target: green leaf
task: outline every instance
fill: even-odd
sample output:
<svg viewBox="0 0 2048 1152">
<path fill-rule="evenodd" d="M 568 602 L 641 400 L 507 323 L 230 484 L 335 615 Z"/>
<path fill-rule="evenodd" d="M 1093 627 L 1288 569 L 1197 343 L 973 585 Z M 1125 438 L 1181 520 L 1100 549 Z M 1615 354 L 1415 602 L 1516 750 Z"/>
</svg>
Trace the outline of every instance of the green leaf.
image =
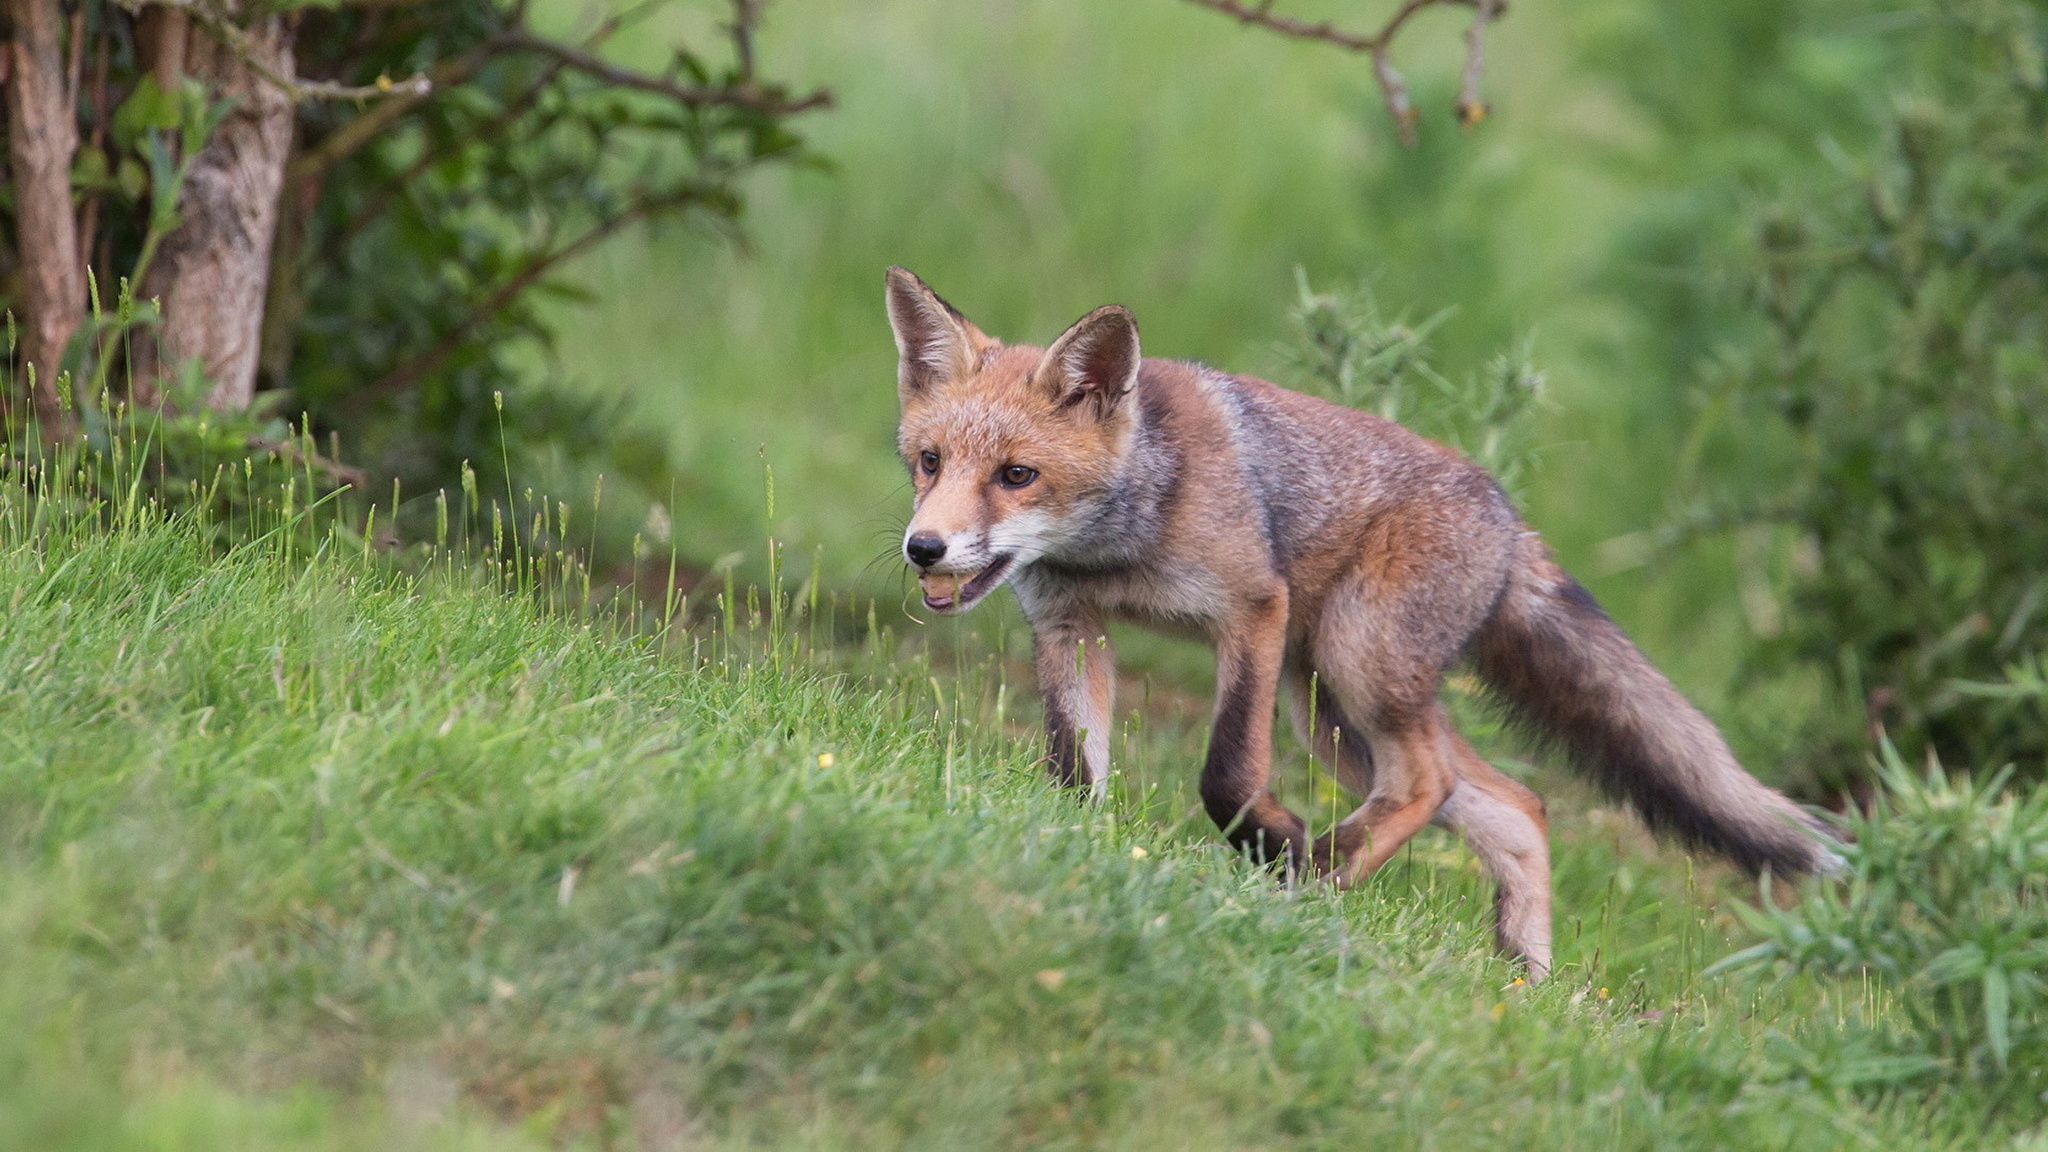
<svg viewBox="0 0 2048 1152">
<path fill-rule="evenodd" d="M 149 176 L 142 163 L 130 155 L 122 158 L 115 170 L 113 180 L 121 195 L 129 201 L 138 201 L 149 187 Z"/>
<path fill-rule="evenodd" d="M 124 150 L 132 148 L 148 129 L 172 130 L 179 127 L 183 118 L 181 93 L 164 93 L 158 88 L 153 75 L 146 72 L 138 81 L 132 93 L 116 108 L 111 125 L 114 141 Z"/>
<path fill-rule="evenodd" d="M 2008 976 L 2002 968 L 1991 965 L 1983 974 L 1983 1005 L 1987 1037 L 1995 1062 L 2001 1070 L 2006 1067 L 2010 1052 L 2010 988 Z"/>
</svg>

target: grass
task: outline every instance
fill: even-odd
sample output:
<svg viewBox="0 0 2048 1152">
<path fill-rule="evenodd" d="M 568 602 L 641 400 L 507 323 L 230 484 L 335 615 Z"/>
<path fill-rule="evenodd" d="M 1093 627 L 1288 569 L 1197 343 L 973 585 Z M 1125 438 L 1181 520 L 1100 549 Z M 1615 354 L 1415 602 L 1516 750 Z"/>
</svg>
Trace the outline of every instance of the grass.
<svg viewBox="0 0 2048 1152">
<path fill-rule="evenodd" d="M 1558 974 L 1530 988 L 1487 947 L 1488 894 L 1461 848 L 1431 837 L 1359 890 L 1289 889 L 1220 848 L 1188 791 L 1201 734 L 1173 695 L 1133 688 L 1115 801 L 1087 809 L 1045 785 L 1007 638 L 934 649 L 865 627 L 863 613 L 794 597 L 652 638 L 593 617 L 544 612 L 479 565 L 367 554 L 343 532 L 280 531 L 224 551 L 190 520 L 66 518 L 11 490 L 0 511 L 0 1146 L 49 1148 L 690 1147 L 949 1148 L 1980 1147 L 2005 1124 L 1970 1093 L 1887 1093 L 1864 1083 L 1856 1022 L 1883 1009 L 1859 986 L 1705 979 L 1702 968 L 1748 941 L 1724 910 L 1741 885 L 1649 847 L 1630 823 L 1558 788 Z M 1321 797 L 1295 757 L 1289 785 L 1299 801 Z"/>
</svg>

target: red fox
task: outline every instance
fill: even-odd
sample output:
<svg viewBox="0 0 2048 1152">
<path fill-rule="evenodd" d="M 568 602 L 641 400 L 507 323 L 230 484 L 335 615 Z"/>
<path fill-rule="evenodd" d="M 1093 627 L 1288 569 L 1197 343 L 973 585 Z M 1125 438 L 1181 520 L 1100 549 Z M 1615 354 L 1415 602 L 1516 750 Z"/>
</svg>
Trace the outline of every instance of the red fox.
<svg viewBox="0 0 2048 1152">
<path fill-rule="evenodd" d="M 1496 941 L 1538 978 L 1551 962 L 1549 855 L 1542 798 L 1482 759 L 1450 724 L 1438 694 L 1446 670 L 1463 656 L 1519 719 L 1557 744 L 1608 793 L 1633 804 L 1652 828 L 1779 877 L 1835 869 L 1827 827 L 1742 770 L 1717 730 L 1641 654 L 1584 589 L 1558 566 L 1488 474 L 1450 449 L 1373 415 L 1193 363 L 1141 358 L 1134 316 L 1116 304 L 1090 311 L 1047 348 L 1006 345 L 987 336 L 906 269 L 888 269 L 886 301 L 899 355 L 900 453 L 912 477 L 916 504 L 902 543 L 930 611 L 957 615 L 1009 583 L 1032 630 L 1053 777 L 1099 795 L 1107 785 L 1114 673 L 1106 623 L 1121 620 L 1205 639 L 1216 648 L 1218 696 L 1199 792 L 1227 839 L 1258 857 L 1352 883 L 1370 874 L 1431 820 L 1459 831 L 1496 885 Z M 1301 736 L 1363 804 L 1319 839 L 1268 790 L 1276 699 L 1283 685 Z"/>
</svg>

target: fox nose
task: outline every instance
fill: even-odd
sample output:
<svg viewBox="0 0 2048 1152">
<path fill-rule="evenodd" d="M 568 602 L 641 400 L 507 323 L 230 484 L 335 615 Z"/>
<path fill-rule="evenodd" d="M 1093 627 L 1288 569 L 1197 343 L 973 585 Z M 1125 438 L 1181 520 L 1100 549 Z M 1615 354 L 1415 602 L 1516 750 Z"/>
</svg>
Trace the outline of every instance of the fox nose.
<svg viewBox="0 0 2048 1152">
<path fill-rule="evenodd" d="M 946 542 L 934 533 L 922 532 L 911 536 L 905 543 L 904 550 L 910 561 L 920 567 L 929 567 L 943 558 L 947 549 Z"/>
</svg>

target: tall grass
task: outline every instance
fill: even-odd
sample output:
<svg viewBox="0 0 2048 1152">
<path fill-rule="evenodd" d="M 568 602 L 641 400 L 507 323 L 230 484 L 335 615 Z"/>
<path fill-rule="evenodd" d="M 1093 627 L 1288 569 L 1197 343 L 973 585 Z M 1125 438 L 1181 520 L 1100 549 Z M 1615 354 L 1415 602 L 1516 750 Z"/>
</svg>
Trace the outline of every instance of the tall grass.
<svg viewBox="0 0 2048 1152">
<path fill-rule="evenodd" d="M 723 1146 L 1216 1148 L 1390 1142 L 1421 1147 L 1961 1146 L 2002 1130 L 1975 1096 L 1864 1092 L 1826 1056 L 1852 1003 L 1827 983 L 1757 988 L 1701 979 L 1737 929 L 1717 908 L 1732 881 L 1651 849 L 1621 817 L 1560 802 L 1558 974 L 1530 988 L 1487 947 L 1489 894 L 1462 849 L 1428 837 L 1362 889 L 1289 888 L 1220 847 L 1187 789 L 1201 734 L 1163 693 L 1126 712 L 1113 802 L 1090 809 L 1046 786 L 1012 650 L 913 644 L 844 602 L 765 589 L 649 621 L 536 596 L 558 572 L 522 534 L 392 555 L 281 500 L 270 528 L 224 544 L 198 512 L 80 515 L 59 482 L 0 486 L 0 921 L 0 1145 L 39 1147 Z"/>
</svg>

